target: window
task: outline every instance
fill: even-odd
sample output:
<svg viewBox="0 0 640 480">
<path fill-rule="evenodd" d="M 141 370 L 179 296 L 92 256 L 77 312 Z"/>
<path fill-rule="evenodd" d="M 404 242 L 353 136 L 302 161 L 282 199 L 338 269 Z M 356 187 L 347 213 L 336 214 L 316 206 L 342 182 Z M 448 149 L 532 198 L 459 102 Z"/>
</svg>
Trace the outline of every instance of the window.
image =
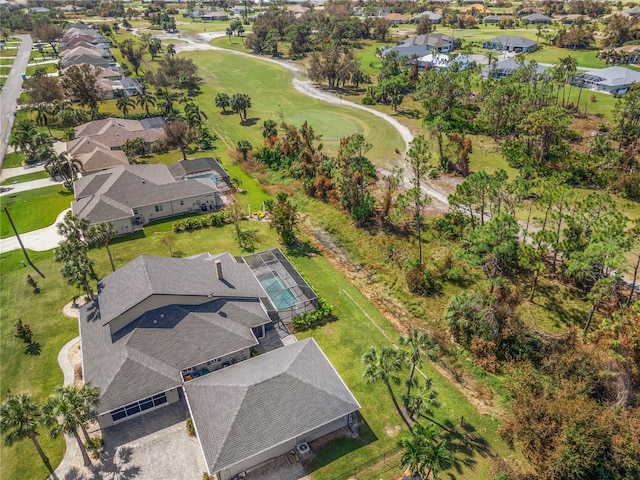
<svg viewBox="0 0 640 480">
<path fill-rule="evenodd" d="M 133 214 L 136 215 L 138 214 L 138 209 L 133 209 Z"/>
<path fill-rule="evenodd" d="M 180 200 L 180 205 L 183 206 L 184 204 L 184 200 Z"/>
<path fill-rule="evenodd" d="M 132 415 L 135 415 L 168 402 L 166 392 L 164 392 L 141 400 L 111 411 L 112 422 L 116 422 Z"/>
<path fill-rule="evenodd" d="M 163 210 L 163 206 L 161 205 L 156 205 L 155 207 L 155 211 L 158 212 L 162 212 Z"/>
</svg>

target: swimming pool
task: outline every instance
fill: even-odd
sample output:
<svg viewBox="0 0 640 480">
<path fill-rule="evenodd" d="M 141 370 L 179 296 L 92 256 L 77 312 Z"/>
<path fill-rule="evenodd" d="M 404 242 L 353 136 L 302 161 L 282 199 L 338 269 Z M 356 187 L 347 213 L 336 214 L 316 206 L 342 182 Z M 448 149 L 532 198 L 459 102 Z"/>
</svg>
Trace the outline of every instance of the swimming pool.
<svg viewBox="0 0 640 480">
<path fill-rule="evenodd" d="M 207 174 L 203 174 L 186 177 L 189 179 L 209 178 L 210 179 L 212 183 L 217 184 L 220 182 L 220 177 L 217 175 L 213 173 L 209 173 Z"/>
<path fill-rule="evenodd" d="M 266 279 L 260 280 L 260 282 L 274 305 L 279 310 L 283 310 L 292 306 L 297 303 L 296 299 L 292 293 L 288 290 L 286 286 L 280 278 L 274 276 Z"/>
</svg>

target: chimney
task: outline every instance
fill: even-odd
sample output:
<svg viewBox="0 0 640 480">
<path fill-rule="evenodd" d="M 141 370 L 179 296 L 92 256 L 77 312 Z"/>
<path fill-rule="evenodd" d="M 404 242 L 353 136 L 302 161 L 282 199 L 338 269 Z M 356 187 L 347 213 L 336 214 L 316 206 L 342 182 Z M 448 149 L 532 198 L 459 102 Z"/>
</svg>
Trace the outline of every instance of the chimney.
<svg viewBox="0 0 640 480">
<path fill-rule="evenodd" d="M 216 274 L 217 279 L 219 280 L 223 280 L 223 275 L 221 261 L 219 260 L 215 260 Z"/>
</svg>

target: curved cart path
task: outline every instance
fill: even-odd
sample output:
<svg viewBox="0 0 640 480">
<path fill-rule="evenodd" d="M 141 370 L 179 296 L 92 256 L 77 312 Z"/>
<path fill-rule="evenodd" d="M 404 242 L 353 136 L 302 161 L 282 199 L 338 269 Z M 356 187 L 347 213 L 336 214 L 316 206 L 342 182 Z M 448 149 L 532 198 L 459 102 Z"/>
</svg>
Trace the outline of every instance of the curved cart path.
<svg viewBox="0 0 640 480">
<path fill-rule="evenodd" d="M 293 75 L 292 83 L 296 91 L 315 99 L 329 103 L 333 105 L 353 108 L 365 111 L 384 120 L 394 128 L 404 141 L 407 149 L 414 136 L 408 128 L 390 115 L 360 104 L 343 99 L 330 92 L 319 89 L 310 80 L 305 78 L 306 72 L 299 65 L 289 62 L 210 45 L 208 42 L 213 39 L 225 36 L 225 32 L 213 32 L 208 34 L 185 35 L 178 37 L 174 35 L 164 35 L 160 38 L 173 38 L 182 42 L 176 45 L 176 52 L 211 50 L 221 51 L 273 63 L 289 70 Z M 448 194 L 440 190 L 431 181 L 423 180 L 421 184 L 424 191 L 444 206 L 448 207 Z M 406 170 L 403 174 L 403 184 L 409 187 L 412 177 Z M 382 173 L 387 174 L 387 170 L 379 169 Z M 403 166 L 399 161 L 398 166 Z"/>
</svg>

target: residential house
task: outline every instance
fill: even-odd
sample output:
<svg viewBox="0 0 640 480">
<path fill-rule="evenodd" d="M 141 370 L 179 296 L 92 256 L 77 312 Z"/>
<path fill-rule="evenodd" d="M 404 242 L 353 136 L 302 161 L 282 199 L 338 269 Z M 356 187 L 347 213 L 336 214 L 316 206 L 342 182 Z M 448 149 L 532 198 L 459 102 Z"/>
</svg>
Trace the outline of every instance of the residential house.
<svg viewBox="0 0 640 480">
<path fill-rule="evenodd" d="M 640 16 L 640 6 L 637 6 L 630 9 L 626 12 L 627 14 L 628 15 L 632 17 L 639 16 Z"/>
<path fill-rule="evenodd" d="M 483 21 L 484 24 L 500 24 L 504 18 L 506 20 L 504 21 L 513 20 L 513 16 L 503 15 L 499 15 L 491 14 L 493 15 L 488 15 L 484 17 L 482 21 Z"/>
<path fill-rule="evenodd" d="M 481 76 L 486 79 L 487 78 L 498 79 L 510 76 L 525 66 L 530 64 L 526 61 L 521 64 L 514 59 L 505 59 L 496 62 L 496 63 L 482 68 L 481 72 Z M 543 76 L 547 68 L 536 63 L 534 75 L 539 76 Z"/>
<path fill-rule="evenodd" d="M 530 24 L 551 24 L 553 20 L 549 17 L 545 15 L 538 13 L 534 13 L 522 17 L 522 20 L 527 22 Z"/>
<path fill-rule="evenodd" d="M 623 94 L 627 92 L 629 88 L 633 83 L 640 82 L 640 73 L 631 69 L 619 66 L 612 66 L 601 69 L 596 69 L 580 73 L 573 77 L 573 84 L 581 87 L 613 94 Z"/>
<path fill-rule="evenodd" d="M 412 17 L 410 20 L 411 23 L 418 23 L 422 18 L 427 17 L 431 23 L 435 24 L 439 24 L 442 20 L 442 15 L 436 13 L 431 11 L 424 11 Z"/>
<path fill-rule="evenodd" d="M 432 52 L 447 53 L 453 51 L 453 38 L 445 34 L 437 33 L 431 33 L 422 35 L 412 36 L 400 42 L 395 47 L 387 47 L 381 50 L 382 57 L 390 52 L 398 52 L 399 55 L 408 58 L 421 57 Z"/>
<path fill-rule="evenodd" d="M 488 40 L 483 43 L 483 48 L 491 50 L 497 50 L 515 52 L 529 52 L 535 50 L 537 47 L 537 42 L 520 36 L 502 35 Z"/>
<path fill-rule="evenodd" d="M 459 55 L 452 57 L 446 54 L 435 53 L 431 53 L 417 59 L 418 65 L 420 69 L 432 69 L 439 70 L 443 68 L 447 68 L 455 65 L 460 71 L 465 70 L 470 67 L 471 61 L 467 55 Z"/>
<path fill-rule="evenodd" d="M 242 15 L 250 13 L 251 9 L 247 6 L 242 5 L 238 5 L 231 8 L 231 14 L 234 16 L 242 16 Z"/>
<path fill-rule="evenodd" d="M 566 15 L 561 15 L 556 18 L 563 24 L 567 25 L 571 25 L 575 23 L 591 23 L 592 19 L 588 16 L 577 14 L 570 14 Z"/>
<path fill-rule="evenodd" d="M 474 3 L 470 5 L 467 6 L 461 10 L 462 13 L 471 14 L 489 14 L 493 11 L 480 3 Z M 471 3 L 469 2 L 464 2 L 467 3 Z"/>
<path fill-rule="evenodd" d="M 229 19 L 229 16 L 225 11 L 221 10 L 217 10 L 215 11 L 211 11 L 204 13 L 201 15 L 201 19 L 205 21 L 216 21 L 214 20 L 224 21 Z"/>
<path fill-rule="evenodd" d="M 286 7 L 286 11 L 294 15 L 296 17 L 294 18 L 299 18 L 311 10 L 309 8 L 302 5 L 291 5 Z"/>
<path fill-rule="evenodd" d="M 217 170 L 212 171 L 208 170 L 184 177 L 175 178 L 169 165 L 125 165 L 112 168 L 83 177 L 74 183 L 74 192 L 75 198 L 71 206 L 74 215 L 85 218 L 92 224 L 111 222 L 117 235 L 127 234 L 141 229 L 150 221 L 191 212 L 205 212 L 217 209 L 225 203 L 225 197 L 231 190 L 227 175 L 220 175 Z"/>
<path fill-rule="evenodd" d="M 69 154 L 81 162 L 82 166 L 81 171 L 85 175 L 109 168 L 129 164 L 126 156 L 121 149 L 126 141 L 141 138 L 145 141 L 149 150 L 155 142 L 164 136 L 164 122 L 161 118 L 155 117 L 142 120 L 131 120 L 111 118 L 89 122 L 75 128 L 75 139 L 67 143 L 66 148 Z M 121 82 L 127 79 L 116 80 Z"/>
<path fill-rule="evenodd" d="M 384 17 L 383 18 L 390 22 L 390 24 L 394 25 L 405 24 L 409 23 L 411 17 L 408 15 L 401 14 L 397 13 L 390 13 Z"/>
<path fill-rule="evenodd" d="M 307 311 L 315 309 L 317 297 L 282 253 L 276 249 L 237 259 L 226 253 L 211 255 L 207 253 L 188 258 L 138 257 L 99 282 L 97 299 L 78 309 L 84 379 L 100 389 L 101 399 L 95 413 L 102 430 L 155 410 L 161 414 L 163 406 L 184 401 L 189 409 L 209 474 L 217 474 L 219 479 L 227 480 L 265 461 L 350 424 L 360 405 L 312 338 L 284 346 L 276 328 L 280 311 L 276 304 L 277 295 L 297 288 L 305 293 L 292 299 Z M 254 349 L 265 353 L 251 359 Z M 268 345 L 277 345 L 281 346 L 268 351 Z"/>
<path fill-rule="evenodd" d="M 367 6 L 369 7 L 362 7 L 354 8 L 352 12 L 354 16 L 366 17 L 375 18 L 381 18 L 386 16 L 392 12 L 389 8 L 377 7 L 373 7 Z"/>
<path fill-rule="evenodd" d="M 76 54 L 69 54 L 63 57 L 62 53 L 60 62 L 63 68 L 67 68 L 71 66 L 75 66 L 83 64 L 88 64 L 97 67 L 108 69 L 116 65 L 116 63 L 112 60 L 104 57 L 100 52 L 87 49 L 81 51 L 76 49 L 82 48 L 83 47 L 78 47 L 71 50 L 78 50 Z"/>
<path fill-rule="evenodd" d="M 599 57 L 607 64 L 635 64 L 640 63 L 640 45 L 624 45 L 624 46 L 602 50 L 599 54 Z"/>
</svg>

